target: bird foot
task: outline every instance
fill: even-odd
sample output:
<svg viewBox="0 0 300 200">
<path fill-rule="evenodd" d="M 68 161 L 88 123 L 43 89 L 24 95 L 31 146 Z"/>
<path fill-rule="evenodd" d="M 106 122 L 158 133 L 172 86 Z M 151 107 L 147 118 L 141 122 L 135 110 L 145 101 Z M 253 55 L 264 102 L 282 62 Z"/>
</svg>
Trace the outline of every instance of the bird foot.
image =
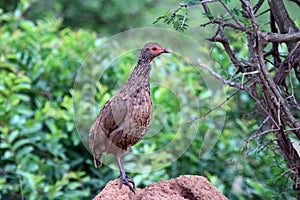
<svg viewBox="0 0 300 200">
<path fill-rule="evenodd" d="M 126 175 L 121 176 L 123 175 L 121 175 L 120 185 L 120 189 L 122 188 L 122 184 L 127 185 L 134 194 L 135 192 L 135 184 L 132 178 Z"/>
</svg>

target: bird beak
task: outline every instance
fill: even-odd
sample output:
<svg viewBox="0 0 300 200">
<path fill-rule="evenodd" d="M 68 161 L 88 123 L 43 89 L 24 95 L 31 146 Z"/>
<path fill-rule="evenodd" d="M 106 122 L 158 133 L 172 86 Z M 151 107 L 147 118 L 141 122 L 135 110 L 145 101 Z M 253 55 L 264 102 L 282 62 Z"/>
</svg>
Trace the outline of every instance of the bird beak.
<svg viewBox="0 0 300 200">
<path fill-rule="evenodd" d="M 171 53 L 171 51 L 170 51 L 165 48 L 164 49 L 163 53 Z"/>
</svg>

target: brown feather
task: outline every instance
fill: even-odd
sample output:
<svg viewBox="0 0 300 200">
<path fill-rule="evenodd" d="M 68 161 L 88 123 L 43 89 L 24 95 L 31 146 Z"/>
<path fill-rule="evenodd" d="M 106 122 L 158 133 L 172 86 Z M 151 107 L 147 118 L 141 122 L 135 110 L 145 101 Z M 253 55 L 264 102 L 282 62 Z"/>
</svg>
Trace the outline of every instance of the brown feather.
<svg viewBox="0 0 300 200">
<path fill-rule="evenodd" d="M 116 155 L 114 156 L 120 155 L 130 150 L 130 147 L 140 141 L 144 137 L 148 130 L 152 117 L 152 102 L 150 94 L 150 74 L 151 66 L 150 61 L 155 57 L 162 53 L 167 53 L 168 51 L 156 43 L 149 43 L 143 48 L 137 64 L 127 81 L 118 93 L 117 93 L 108 101 L 104 105 L 92 126 L 89 135 L 89 145 L 94 158 L 94 165 L 97 167 L 102 165 L 102 158 L 103 154 L 110 153 Z M 156 51 L 151 51 L 151 47 L 156 46 Z"/>
</svg>

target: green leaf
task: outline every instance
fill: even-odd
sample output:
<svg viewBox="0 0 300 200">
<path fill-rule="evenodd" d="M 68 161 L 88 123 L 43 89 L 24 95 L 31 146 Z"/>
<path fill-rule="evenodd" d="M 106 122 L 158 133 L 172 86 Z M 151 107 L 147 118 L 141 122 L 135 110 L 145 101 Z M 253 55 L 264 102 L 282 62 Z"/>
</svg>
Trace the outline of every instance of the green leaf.
<svg viewBox="0 0 300 200">
<path fill-rule="evenodd" d="M 16 159 L 19 160 L 23 159 L 24 157 L 25 156 L 31 153 L 34 149 L 32 146 L 25 146 L 18 148 L 18 150 L 16 152 Z"/>
<path fill-rule="evenodd" d="M 24 138 L 17 140 L 13 145 L 13 147 L 12 145 L 13 150 L 17 150 L 19 148 L 24 145 L 30 144 L 34 142 L 35 141 L 30 138 Z"/>
<path fill-rule="evenodd" d="M 157 18 L 156 19 L 154 22 L 151 23 L 155 24 L 162 20 L 166 18 L 166 17 L 167 16 L 164 15 L 160 16 Z"/>
<path fill-rule="evenodd" d="M 19 133 L 19 131 L 17 130 L 15 130 L 11 132 L 8 137 L 8 142 L 11 143 L 18 137 Z"/>
</svg>

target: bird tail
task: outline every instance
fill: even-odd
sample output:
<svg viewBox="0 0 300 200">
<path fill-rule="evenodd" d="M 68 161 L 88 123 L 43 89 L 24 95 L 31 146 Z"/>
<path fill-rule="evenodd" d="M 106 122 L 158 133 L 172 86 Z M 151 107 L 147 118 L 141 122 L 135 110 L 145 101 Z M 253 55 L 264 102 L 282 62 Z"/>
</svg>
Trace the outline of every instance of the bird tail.
<svg viewBox="0 0 300 200">
<path fill-rule="evenodd" d="M 96 168 L 102 166 L 102 156 L 101 156 L 98 158 L 94 157 L 94 164 Z"/>
</svg>

